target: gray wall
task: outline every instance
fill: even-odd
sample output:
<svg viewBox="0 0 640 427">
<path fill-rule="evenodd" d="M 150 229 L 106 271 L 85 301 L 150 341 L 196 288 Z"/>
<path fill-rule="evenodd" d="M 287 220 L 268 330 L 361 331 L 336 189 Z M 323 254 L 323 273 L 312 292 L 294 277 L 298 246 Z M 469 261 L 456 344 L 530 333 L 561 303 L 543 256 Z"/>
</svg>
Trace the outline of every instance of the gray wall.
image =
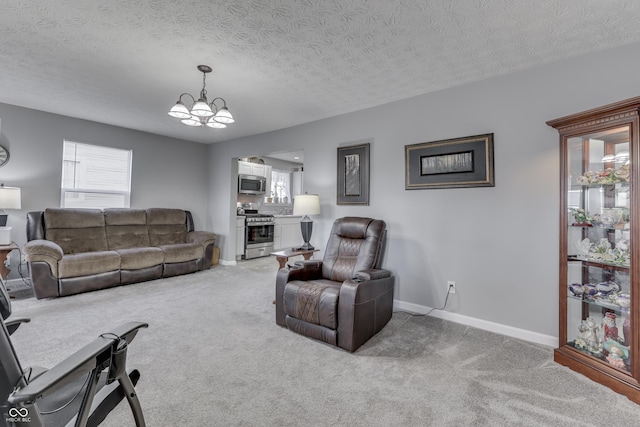
<svg viewBox="0 0 640 427">
<path fill-rule="evenodd" d="M 447 279 L 457 282 L 457 292 L 449 301 L 446 310 L 459 316 L 528 331 L 546 336 L 557 336 L 558 214 L 558 138 L 555 130 L 546 126 L 544 121 L 639 95 L 640 44 L 557 63 L 271 133 L 207 146 L 66 117 L 0 104 L 1 133 L 0 143 L 11 150 L 11 161 L 0 169 L 0 182 L 23 189 L 22 211 L 9 211 L 9 223 L 14 226 L 13 240 L 24 245 L 25 212 L 59 205 L 62 139 L 116 147 L 133 149 L 132 207 L 164 206 L 192 209 L 198 227 L 219 233 L 223 262 L 235 262 L 235 158 L 304 148 L 305 155 L 305 190 L 321 196 L 322 214 L 314 219 L 313 245 L 324 247 L 333 219 L 347 214 L 385 218 L 390 232 L 385 264 L 397 276 L 396 300 L 408 307 L 438 307 L 444 302 Z M 404 191 L 404 145 L 479 134 L 495 133 L 496 188 Z M 363 142 L 371 142 L 371 206 L 336 206 L 336 147 Z M 16 266 L 17 256 L 14 252 L 11 263 Z"/>
<path fill-rule="evenodd" d="M 18 211 L 7 211 L 9 224 L 12 228 L 12 239 L 22 246 L 26 241 L 26 212 L 60 206 L 60 194 L 63 139 L 79 142 L 133 150 L 131 207 L 173 207 L 192 210 L 197 227 L 204 229 L 206 217 L 208 186 L 207 145 L 178 140 L 88 121 L 61 116 L 0 103 L 0 113 L 1 125 L 0 144 L 8 148 L 11 155 L 9 163 L 0 169 L 0 181 L 8 186 L 22 187 L 22 209 Z M 12 271 L 9 278 L 17 278 L 18 253 L 14 251 L 11 255 Z"/>
<path fill-rule="evenodd" d="M 609 103 L 639 95 L 640 45 L 636 44 L 434 93 L 279 131 L 209 146 L 211 196 L 210 221 L 214 230 L 234 237 L 236 211 L 230 207 L 232 180 L 232 158 L 303 148 L 305 153 L 305 190 L 321 195 L 322 215 L 315 218 L 312 244 L 323 248 L 335 217 L 350 215 L 384 218 L 388 224 L 389 238 L 385 264 L 396 276 L 396 299 L 406 306 L 440 307 L 445 299 L 447 280 L 457 281 L 457 293 L 451 297 L 446 309 L 462 318 L 472 318 L 487 324 L 498 324 L 549 337 L 558 337 L 558 206 L 559 154 L 557 133 L 545 121 Z M 404 186 L 404 145 L 494 132 L 496 186 L 492 188 L 424 190 L 405 191 Z M 336 206 L 336 148 L 361 141 L 371 142 L 371 187 L 370 206 Z M 232 262 L 235 244 L 234 239 L 226 239 L 222 246 L 222 260 Z"/>
</svg>

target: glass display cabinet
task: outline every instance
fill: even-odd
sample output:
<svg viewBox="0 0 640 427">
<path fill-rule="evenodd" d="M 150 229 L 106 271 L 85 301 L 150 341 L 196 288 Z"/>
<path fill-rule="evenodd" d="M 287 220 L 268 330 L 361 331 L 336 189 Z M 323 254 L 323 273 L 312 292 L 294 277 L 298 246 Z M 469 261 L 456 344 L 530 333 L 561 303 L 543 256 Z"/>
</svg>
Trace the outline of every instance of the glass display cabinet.
<svg viewBox="0 0 640 427">
<path fill-rule="evenodd" d="M 640 97 L 546 122 L 560 133 L 560 215 L 559 346 L 554 353 L 555 361 L 583 374 L 640 403 L 640 243 L 640 197 L 638 184 L 640 147 L 638 138 Z"/>
</svg>

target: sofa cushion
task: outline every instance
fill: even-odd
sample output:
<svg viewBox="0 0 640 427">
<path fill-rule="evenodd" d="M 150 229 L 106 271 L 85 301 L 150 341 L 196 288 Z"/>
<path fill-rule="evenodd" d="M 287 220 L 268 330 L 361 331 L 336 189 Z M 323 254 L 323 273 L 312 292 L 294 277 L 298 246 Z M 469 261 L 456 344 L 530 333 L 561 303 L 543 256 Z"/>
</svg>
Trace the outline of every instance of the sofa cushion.
<svg viewBox="0 0 640 427">
<path fill-rule="evenodd" d="M 120 268 L 120 257 L 117 252 L 111 251 L 99 251 L 97 252 L 90 252 L 65 255 L 58 263 L 58 278 L 64 278 L 77 277 L 97 274 L 121 269 Z"/>
<path fill-rule="evenodd" d="M 173 263 L 189 261 L 200 259 L 204 256 L 204 251 L 202 246 L 197 243 L 181 243 L 183 244 L 164 245 L 160 246 L 164 253 L 164 263 Z"/>
<path fill-rule="evenodd" d="M 70 254 L 100 251 L 105 251 L 108 249 L 105 230 L 104 216 L 101 210 L 97 209 L 79 209 L 57 208 L 49 208 L 44 211 L 44 217 L 45 235 L 46 239 L 57 243 L 62 249 L 65 254 Z"/>
<path fill-rule="evenodd" d="M 157 246 L 177 244 L 184 244 L 187 231 L 186 226 L 186 211 L 179 209 L 155 208 L 146 209 L 147 219 L 147 223 L 150 242 L 151 246 Z"/>
<path fill-rule="evenodd" d="M 145 247 L 143 248 L 136 248 L 120 249 L 116 251 L 120 256 L 120 268 L 124 270 L 135 270 L 161 265 L 164 261 L 164 253 L 161 248 L 151 247 Z"/>
<path fill-rule="evenodd" d="M 295 280 L 286 284 L 283 297 L 285 314 L 289 316 L 312 324 L 319 325 L 332 329 L 337 329 L 338 325 L 338 303 L 341 283 L 328 280 L 304 281 L 296 281 Z"/>
<path fill-rule="evenodd" d="M 113 208 L 109 208 L 104 210 L 108 248 L 111 250 L 146 247 L 151 246 L 146 223 L 146 211 L 141 209 Z"/>
</svg>

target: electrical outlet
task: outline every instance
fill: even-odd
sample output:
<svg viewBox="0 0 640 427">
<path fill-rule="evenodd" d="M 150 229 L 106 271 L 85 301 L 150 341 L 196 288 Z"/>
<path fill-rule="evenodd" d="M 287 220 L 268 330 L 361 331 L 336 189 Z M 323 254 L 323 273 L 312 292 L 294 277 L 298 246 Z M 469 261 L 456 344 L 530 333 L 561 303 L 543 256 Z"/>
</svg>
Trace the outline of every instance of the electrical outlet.
<svg viewBox="0 0 640 427">
<path fill-rule="evenodd" d="M 448 281 L 447 284 L 448 293 L 455 294 L 456 292 L 455 285 L 455 281 Z"/>
</svg>

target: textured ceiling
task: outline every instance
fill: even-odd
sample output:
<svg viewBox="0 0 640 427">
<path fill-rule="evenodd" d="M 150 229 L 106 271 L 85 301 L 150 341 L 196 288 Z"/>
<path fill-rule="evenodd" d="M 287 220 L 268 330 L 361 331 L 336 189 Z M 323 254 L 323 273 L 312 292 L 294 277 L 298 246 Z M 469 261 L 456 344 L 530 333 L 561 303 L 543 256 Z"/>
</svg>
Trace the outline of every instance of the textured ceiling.
<svg viewBox="0 0 640 427">
<path fill-rule="evenodd" d="M 61 114 L 204 143 L 210 143 L 275 130 L 576 56 L 640 41 L 640 0 L 561 0 L 543 1 L 521 0 L 247 0 L 221 1 L 203 0 L 57 0 L 53 1 L 1 0 L 0 5 L 0 102 Z M 206 79 L 209 98 L 224 97 L 237 122 L 226 129 L 188 128 L 166 114 L 182 92 L 198 95 L 203 77 L 195 66 L 206 63 L 215 69 Z"/>
</svg>

